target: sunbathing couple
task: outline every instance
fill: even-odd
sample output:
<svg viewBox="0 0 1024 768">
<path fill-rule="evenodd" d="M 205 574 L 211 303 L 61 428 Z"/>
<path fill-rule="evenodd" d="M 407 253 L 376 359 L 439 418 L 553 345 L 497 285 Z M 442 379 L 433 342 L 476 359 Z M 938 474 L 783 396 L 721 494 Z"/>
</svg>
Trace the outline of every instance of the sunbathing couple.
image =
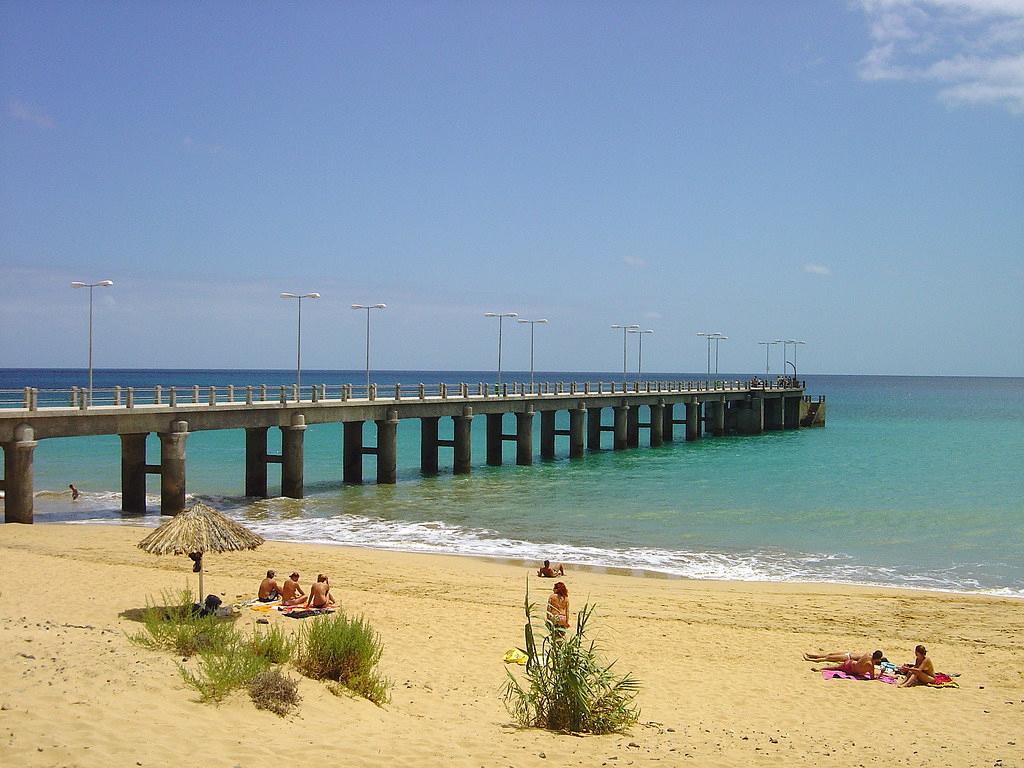
<svg viewBox="0 0 1024 768">
<path fill-rule="evenodd" d="M 839 662 L 838 666 L 818 668 L 812 668 L 812 671 L 840 671 L 848 674 L 875 679 L 876 675 L 875 668 L 883 659 L 883 652 L 877 649 L 873 654 L 854 652 L 838 652 L 823 654 L 803 654 L 804 660 L 815 662 Z M 915 650 L 915 662 L 898 667 L 898 673 L 905 676 L 898 687 L 911 687 L 917 685 L 926 685 L 934 683 L 936 679 L 933 663 L 927 656 L 927 649 L 922 645 L 916 645 Z"/>
<path fill-rule="evenodd" d="M 318 575 L 316 583 L 312 584 L 308 597 L 299 584 L 299 572 L 293 572 L 285 581 L 283 585 L 279 587 L 276 581 L 274 570 L 268 570 L 266 577 L 261 581 L 258 592 L 258 601 L 263 602 L 274 602 L 280 600 L 283 606 L 293 606 L 305 604 L 305 608 L 321 609 L 330 607 L 335 605 L 335 599 L 331 596 L 328 577 L 322 573 Z"/>
</svg>

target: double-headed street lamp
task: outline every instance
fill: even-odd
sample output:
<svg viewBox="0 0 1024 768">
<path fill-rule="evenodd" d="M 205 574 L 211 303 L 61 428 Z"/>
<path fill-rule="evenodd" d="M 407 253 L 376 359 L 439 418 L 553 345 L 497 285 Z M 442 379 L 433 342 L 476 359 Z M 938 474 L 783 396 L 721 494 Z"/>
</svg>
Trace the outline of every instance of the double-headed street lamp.
<svg viewBox="0 0 1024 768">
<path fill-rule="evenodd" d="M 365 361 L 366 375 L 366 384 L 367 398 L 369 398 L 370 386 L 370 311 L 374 309 L 383 310 L 387 308 L 385 304 L 380 303 L 372 305 L 352 304 L 350 309 L 357 310 L 366 310 L 366 357 Z"/>
<path fill-rule="evenodd" d="M 767 380 L 770 374 L 769 357 L 769 353 L 770 347 L 780 342 L 778 340 L 774 341 L 759 341 L 758 344 L 765 345 L 766 349 L 766 370 L 765 368 L 766 380 Z"/>
<path fill-rule="evenodd" d="M 710 379 L 711 367 L 711 342 L 715 341 L 715 373 L 718 374 L 718 343 L 722 340 L 727 340 L 729 337 L 718 332 L 699 332 L 695 335 L 707 338 L 707 374 Z"/>
<path fill-rule="evenodd" d="M 547 324 L 549 320 L 545 319 L 530 320 L 529 319 L 517 319 L 517 323 L 524 324 L 529 324 L 531 329 L 530 360 L 530 378 L 531 392 L 534 385 L 534 328 L 536 324 Z"/>
<path fill-rule="evenodd" d="M 623 386 L 625 387 L 627 379 L 627 358 L 626 345 L 627 333 L 632 330 L 636 330 L 641 327 L 637 324 L 631 324 L 627 325 L 623 324 L 614 324 L 610 326 L 613 329 L 622 329 L 623 333 Z"/>
<path fill-rule="evenodd" d="M 633 333 L 638 334 L 639 347 L 638 352 L 638 379 L 641 375 L 642 371 L 642 340 L 644 334 L 653 334 L 655 330 L 651 329 L 640 330 L 639 328 L 626 329 L 628 333 Z"/>
<path fill-rule="evenodd" d="M 71 282 L 71 287 L 76 288 L 89 288 L 89 315 L 88 338 L 88 394 L 89 403 L 91 406 L 93 391 L 93 355 L 92 350 L 93 328 L 93 289 L 96 287 L 109 287 L 113 285 L 113 281 L 109 280 L 103 280 L 93 283 L 88 283 L 77 281 Z"/>
<path fill-rule="evenodd" d="M 794 380 L 797 376 L 797 367 L 796 363 L 797 355 L 797 345 L 806 345 L 806 341 L 790 339 L 782 342 L 784 346 L 784 369 L 783 373 L 785 374 L 785 365 L 788 363 L 793 366 L 794 376 Z M 786 347 L 793 344 L 794 352 L 793 360 L 790 364 L 786 356 Z"/>
<path fill-rule="evenodd" d="M 298 304 L 297 352 L 296 373 L 296 387 L 301 388 L 301 307 L 303 299 L 318 299 L 321 297 L 319 293 L 314 292 L 303 294 L 298 294 L 287 292 L 282 292 L 279 296 L 283 299 L 296 299 Z"/>
<path fill-rule="evenodd" d="M 498 336 L 498 353 L 497 376 L 497 384 L 500 389 L 501 383 L 501 363 L 502 341 L 502 322 L 504 318 L 517 318 L 519 313 L 511 312 L 502 312 L 498 313 L 492 312 L 485 312 L 484 317 L 497 317 L 499 329 Z"/>
</svg>

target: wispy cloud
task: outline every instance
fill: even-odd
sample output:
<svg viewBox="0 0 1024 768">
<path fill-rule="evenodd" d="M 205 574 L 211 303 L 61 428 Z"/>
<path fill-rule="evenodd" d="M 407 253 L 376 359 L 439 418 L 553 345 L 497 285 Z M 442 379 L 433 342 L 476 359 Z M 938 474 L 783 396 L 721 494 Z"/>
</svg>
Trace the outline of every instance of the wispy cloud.
<svg viewBox="0 0 1024 768">
<path fill-rule="evenodd" d="M 939 86 L 938 97 L 948 105 L 993 105 L 1003 107 L 1016 114 L 1024 114 L 1024 0 L 856 0 L 868 19 L 873 46 L 861 61 L 860 74 L 864 80 L 896 80 L 932 82 Z"/>
<path fill-rule="evenodd" d="M 640 257 L 631 255 L 623 256 L 623 263 L 628 266 L 637 268 L 646 266 L 646 260 Z"/>
<path fill-rule="evenodd" d="M 9 116 L 19 121 L 32 124 L 45 129 L 51 129 L 55 127 L 55 122 L 53 118 L 41 110 L 33 106 L 18 100 L 11 100 L 8 105 L 8 112 Z"/>
<path fill-rule="evenodd" d="M 811 274 L 824 276 L 831 275 L 831 271 L 827 266 L 811 263 L 806 263 L 803 268 L 804 271 Z"/>
</svg>

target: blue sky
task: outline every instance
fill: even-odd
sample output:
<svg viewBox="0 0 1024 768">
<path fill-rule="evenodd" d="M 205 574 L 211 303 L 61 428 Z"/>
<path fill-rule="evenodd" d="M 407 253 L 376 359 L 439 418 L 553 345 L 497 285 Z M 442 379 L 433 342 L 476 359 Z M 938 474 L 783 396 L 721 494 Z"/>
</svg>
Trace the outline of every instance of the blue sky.
<svg viewBox="0 0 1024 768">
<path fill-rule="evenodd" d="M 70 280 L 115 280 L 95 295 L 97 367 L 289 367 L 294 361 L 295 305 L 277 298 L 280 291 L 320 291 L 323 299 L 303 306 L 303 359 L 308 368 L 361 368 L 364 318 L 348 304 L 386 302 L 390 308 L 374 317 L 375 368 L 484 369 L 494 366 L 496 327 L 484 311 L 514 311 L 551 321 L 537 332 L 537 369 L 618 370 L 622 340 L 608 325 L 634 321 L 657 331 L 643 341 L 645 370 L 692 371 L 704 369 L 702 330 L 720 331 L 722 370 L 762 371 L 762 339 L 801 338 L 801 370 L 822 373 L 1024 375 L 1024 0 L 863 0 L 859 2 L 453 2 L 254 4 L 3 2 L 0 11 L 0 366 L 84 366 L 87 295 L 68 286 Z M 506 325 L 505 368 L 528 367 L 528 330 Z"/>
</svg>

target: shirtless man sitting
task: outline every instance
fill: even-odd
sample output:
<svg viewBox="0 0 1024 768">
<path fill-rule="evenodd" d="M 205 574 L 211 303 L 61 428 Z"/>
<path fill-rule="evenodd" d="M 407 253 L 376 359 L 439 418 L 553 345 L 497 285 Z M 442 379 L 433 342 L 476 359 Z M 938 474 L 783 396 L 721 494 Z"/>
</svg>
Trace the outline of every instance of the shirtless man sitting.
<svg viewBox="0 0 1024 768">
<path fill-rule="evenodd" d="M 553 578 L 564 575 L 564 566 L 560 565 L 558 566 L 557 571 L 551 568 L 549 560 L 545 560 L 542 567 L 537 572 L 538 577 L 547 578 Z"/>
<path fill-rule="evenodd" d="M 319 609 L 324 609 L 335 605 L 334 599 L 330 593 L 330 587 L 328 577 L 323 574 L 319 574 L 317 578 L 317 582 L 311 585 L 311 590 L 306 603 L 306 608 Z"/>
<path fill-rule="evenodd" d="M 805 661 L 820 662 L 838 662 L 838 666 L 815 668 L 811 671 L 839 671 L 852 675 L 875 679 L 875 666 L 881 662 L 883 654 L 882 650 L 877 650 L 871 654 L 858 652 L 835 652 L 824 654 L 815 654 L 805 653 L 803 657 Z"/>
<path fill-rule="evenodd" d="M 299 583 L 299 576 L 298 572 L 293 572 L 285 581 L 281 591 L 282 604 L 288 606 L 301 604 L 306 600 L 306 596 Z"/>
<path fill-rule="evenodd" d="M 275 572 L 272 570 L 268 570 L 265 578 L 261 581 L 258 592 L 258 600 L 261 602 L 273 602 L 280 598 L 280 589 L 275 579 Z"/>
<path fill-rule="evenodd" d="M 923 645 L 916 645 L 915 650 L 915 663 L 911 665 L 904 665 L 900 667 L 900 673 L 906 675 L 905 679 L 899 683 L 899 687 L 909 687 L 917 685 L 925 685 L 934 683 L 936 678 L 932 661 L 926 657 L 927 651 Z"/>
</svg>

